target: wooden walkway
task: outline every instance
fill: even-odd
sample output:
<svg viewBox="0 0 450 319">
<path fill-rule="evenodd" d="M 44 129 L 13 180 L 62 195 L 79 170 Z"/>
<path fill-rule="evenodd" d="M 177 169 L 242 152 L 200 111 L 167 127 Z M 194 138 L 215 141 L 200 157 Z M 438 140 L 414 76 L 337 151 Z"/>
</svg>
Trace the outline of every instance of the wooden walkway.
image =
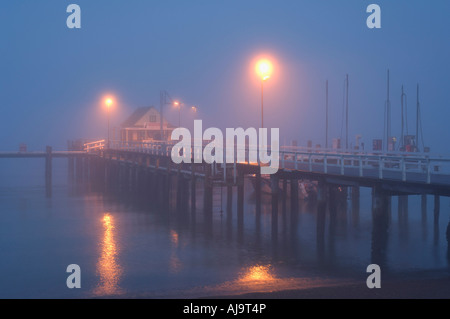
<svg viewBox="0 0 450 319">
<path fill-rule="evenodd" d="M 48 156 L 48 152 L 0 152 L 0 158 L 44 158 Z M 86 151 L 54 151 L 50 153 L 53 158 L 64 158 L 80 156 L 85 156 L 87 155 Z"/>
<path fill-rule="evenodd" d="M 260 176 L 260 163 L 248 161 L 248 149 L 246 149 L 246 160 L 237 162 L 237 155 L 232 163 L 220 163 L 208 164 L 204 162 L 197 164 L 184 163 L 180 164 L 173 164 L 170 154 L 174 143 L 133 143 L 112 141 L 109 148 L 105 148 L 105 140 L 83 144 L 85 150 L 53 151 L 51 147 L 47 147 L 45 152 L 0 152 L 0 158 L 45 158 L 46 186 L 51 189 L 52 159 L 57 158 L 69 158 L 69 170 L 73 170 L 73 160 L 77 158 L 96 157 L 119 161 L 123 164 L 141 166 L 163 170 L 176 170 L 181 174 L 211 179 L 216 182 L 222 180 L 224 185 L 238 185 L 243 176 L 250 175 L 273 180 L 272 185 L 279 180 L 297 180 L 306 179 L 320 182 L 325 184 L 355 187 L 376 187 L 383 192 L 390 195 L 431 194 L 441 196 L 450 196 L 450 157 L 436 156 L 430 154 L 404 153 L 347 152 L 332 150 L 316 150 L 288 147 L 283 147 L 278 151 L 279 169 L 277 173 L 269 176 Z M 199 150 L 192 148 L 191 152 L 194 157 Z M 51 190 L 47 190 L 47 194 L 51 196 Z M 226 149 L 224 155 L 224 162 L 226 157 Z"/>
</svg>

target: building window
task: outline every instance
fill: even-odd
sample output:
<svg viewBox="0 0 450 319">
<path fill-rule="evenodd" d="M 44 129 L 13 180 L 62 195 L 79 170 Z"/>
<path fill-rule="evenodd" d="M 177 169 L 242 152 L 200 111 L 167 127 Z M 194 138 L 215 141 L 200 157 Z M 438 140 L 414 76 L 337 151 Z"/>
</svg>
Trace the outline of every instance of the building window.
<svg viewBox="0 0 450 319">
<path fill-rule="evenodd" d="M 151 122 L 156 122 L 156 115 L 150 115 L 149 120 Z"/>
</svg>

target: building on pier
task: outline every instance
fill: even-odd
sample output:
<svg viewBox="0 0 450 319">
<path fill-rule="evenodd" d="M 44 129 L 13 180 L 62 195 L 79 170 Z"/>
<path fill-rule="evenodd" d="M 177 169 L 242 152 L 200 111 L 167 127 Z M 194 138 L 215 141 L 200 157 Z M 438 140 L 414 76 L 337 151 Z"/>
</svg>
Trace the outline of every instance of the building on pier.
<svg viewBox="0 0 450 319">
<path fill-rule="evenodd" d="M 120 130 L 120 140 L 124 142 L 158 141 L 162 140 L 161 135 L 161 122 L 160 113 L 152 106 L 147 107 L 141 107 L 135 110 L 122 124 Z M 163 117 L 162 126 L 163 136 L 170 137 L 172 132 L 176 128 Z"/>
</svg>

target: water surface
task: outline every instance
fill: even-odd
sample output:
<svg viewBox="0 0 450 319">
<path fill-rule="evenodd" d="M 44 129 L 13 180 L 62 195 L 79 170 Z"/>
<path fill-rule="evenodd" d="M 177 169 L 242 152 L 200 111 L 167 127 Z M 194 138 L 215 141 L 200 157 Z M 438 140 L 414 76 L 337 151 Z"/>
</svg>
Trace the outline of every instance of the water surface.
<svg viewBox="0 0 450 319">
<path fill-rule="evenodd" d="M 331 228 L 328 216 L 324 244 L 318 245 L 316 238 L 316 203 L 300 202 L 298 218 L 292 218 L 288 199 L 286 205 L 280 204 L 278 237 L 274 242 L 271 232 L 271 201 L 267 195 L 263 196 L 262 212 L 258 218 L 251 182 L 246 182 L 245 193 L 246 197 L 243 228 L 238 227 L 236 212 L 236 196 L 233 197 L 233 210 L 230 216 L 226 210 L 226 192 L 225 187 L 221 213 L 220 202 L 215 201 L 212 224 L 204 218 L 201 205 L 201 186 L 198 191 L 195 220 L 188 209 L 177 212 L 174 208 L 167 211 L 150 206 L 140 207 L 128 201 L 91 191 L 86 187 L 80 192 L 76 192 L 67 181 L 66 160 L 55 160 L 53 198 L 45 198 L 43 161 L 34 160 L 4 160 L 0 175 L 0 298 L 81 298 L 117 296 L 122 297 L 181 298 L 238 294 L 251 292 L 309 288 L 353 282 L 365 282 L 367 265 L 372 263 L 373 239 L 370 189 L 361 189 L 360 209 L 356 219 L 349 203 L 347 210 L 339 210 L 336 224 Z M 392 201 L 392 208 L 386 246 L 383 252 L 383 280 L 433 278 L 448 277 L 449 266 L 445 233 L 449 217 L 449 200 L 442 197 L 439 227 L 435 227 L 433 221 L 433 198 L 429 195 L 426 214 L 422 214 L 420 196 L 410 196 L 407 219 L 398 218 L 396 197 Z M 68 289 L 66 284 L 68 264 L 78 264 L 81 268 L 81 289 Z"/>
</svg>

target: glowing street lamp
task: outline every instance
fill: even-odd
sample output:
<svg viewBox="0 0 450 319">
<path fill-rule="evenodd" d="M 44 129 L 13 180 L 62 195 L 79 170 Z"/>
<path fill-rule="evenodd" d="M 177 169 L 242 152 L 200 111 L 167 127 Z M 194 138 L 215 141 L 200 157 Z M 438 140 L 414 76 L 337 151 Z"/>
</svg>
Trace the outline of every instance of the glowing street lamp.
<svg viewBox="0 0 450 319">
<path fill-rule="evenodd" d="M 173 106 L 178 108 L 179 112 L 179 122 L 178 126 L 181 127 L 181 107 L 186 104 L 184 104 L 178 101 L 173 101 Z M 197 113 L 198 107 L 194 105 L 195 106 L 191 106 L 191 108 L 190 108 L 192 112 Z"/>
<path fill-rule="evenodd" d="M 105 101 L 105 103 L 109 109 L 110 105 L 111 106 L 113 102 L 111 98 L 107 98 Z"/>
<path fill-rule="evenodd" d="M 270 61 L 266 60 L 260 60 L 257 64 L 257 73 L 258 71 L 260 78 L 261 76 L 261 128 L 265 127 L 264 126 L 263 105 L 264 105 L 263 101 L 264 91 L 264 81 L 268 80 L 270 77 L 270 75 L 272 68 Z"/>
</svg>

